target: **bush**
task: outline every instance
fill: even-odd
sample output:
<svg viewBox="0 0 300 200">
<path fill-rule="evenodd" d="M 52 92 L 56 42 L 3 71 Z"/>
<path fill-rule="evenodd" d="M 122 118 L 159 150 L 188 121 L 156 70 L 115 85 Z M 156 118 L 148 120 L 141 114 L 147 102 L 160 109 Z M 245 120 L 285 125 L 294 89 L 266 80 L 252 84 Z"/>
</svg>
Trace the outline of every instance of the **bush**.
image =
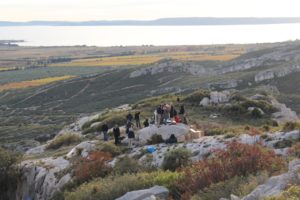
<svg viewBox="0 0 300 200">
<path fill-rule="evenodd" d="M 230 200 L 230 195 L 233 194 L 238 195 L 236 196 L 242 197 L 248 194 L 252 191 L 259 185 L 263 183 L 268 177 L 266 173 L 262 173 L 261 175 L 255 176 L 251 175 L 247 177 L 239 177 L 237 176 L 231 179 L 221 182 L 214 184 L 207 188 L 205 188 L 192 197 L 192 200 L 210 200 L 214 199 L 229 198 Z"/>
<path fill-rule="evenodd" d="M 17 185 L 19 173 L 17 165 L 20 160 L 21 156 L 18 154 L 4 149 L 0 147 L 0 196 L 0 200 L 10 199 L 14 199 L 15 192 Z"/>
<path fill-rule="evenodd" d="M 274 148 L 278 149 L 282 148 L 291 147 L 292 145 L 292 141 L 290 140 L 284 139 L 280 141 L 279 141 L 274 144 Z"/>
<path fill-rule="evenodd" d="M 242 106 L 239 104 L 233 104 L 233 105 L 225 107 L 225 111 L 230 114 L 237 114 L 239 115 L 247 113 L 247 109 Z"/>
<path fill-rule="evenodd" d="M 147 141 L 147 144 L 150 145 L 164 143 L 165 142 L 160 134 L 155 134 L 151 136 L 150 140 Z"/>
<path fill-rule="evenodd" d="M 187 96 L 184 100 L 185 102 L 189 102 L 190 103 L 199 105 L 200 101 L 205 97 L 210 97 L 210 92 L 206 90 L 200 90 L 198 91 L 197 91 Z"/>
<path fill-rule="evenodd" d="M 145 173 L 129 174 L 125 174 L 121 176 L 111 176 L 101 179 L 97 179 L 85 184 L 83 184 L 75 190 L 70 192 L 65 192 L 65 200 L 87 200 L 85 199 L 94 200 L 108 200 L 115 199 L 121 196 L 130 191 L 145 189 L 153 186 L 158 184 L 163 186 L 167 186 L 172 184 L 169 182 L 177 181 L 177 177 L 180 177 L 179 173 L 175 172 L 166 172 L 158 171 L 160 172 Z"/>
<path fill-rule="evenodd" d="M 261 118 L 263 116 L 261 112 L 258 108 L 254 108 L 251 112 L 251 115 L 252 117 L 258 119 L 256 118 Z"/>
<path fill-rule="evenodd" d="M 300 123 L 298 122 L 286 122 L 283 127 L 283 131 L 287 132 L 288 131 L 292 131 L 298 129 L 300 129 Z"/>
<path fill-rule="evenodd" d="M 181 199 L 188 199 L 194 194 L 198 191 L 210 186 L 211 184 L 220 182 L 228 180 L 236 176 L 246 176 L 250 174 L 254 174 L 260 171 L 264 171 L 265 170 L 271 174 L 277 171 L 282 169 L 284 166 L 284 161 L 274 153 L 274 151 L 264 148 L 259 145 L 254 145 L 242 144 L 235 142 L 227 144 L 227 150 L 216 150 L 212 157 L 197 162 L 191 165 L 180 170 L 183 174 L 183 178 L 179 180 L 177 184 L 177 188 L 182 194 Z"/>
<path fill-rule="evenodd" d="M 98 150 L 100 150 L 104 152 L 108 152 L 109 153 L 114 157 L 126 152 L 127 151 L 127 147 L 121 146 L 116 146 L 115 144 L 108 142 L 104 142 L 106 143 L 100 143 L 98 147 Z"/>
<path fill-rule="evenodd" d="M 108 174 L 112 172 L 112 168 L 106 163 L 112 159 L 112 158 L 111 154 L 106 152 L 96 151 L 91 153 L 90 153 L 88 157 L 86 158 L 82 158 L 79 162 L 75 167 L 75 175 L 76 181 L 81 182 L 87 181 L 93 178 L 100 177 L 104 177 L 108 175 Z"/>
<path fill-rule="evenodd" d="M 126 173 L 135 173 L 143 171 L 143 167 L 139 164 L 137 160 L 134 159 L 127 156 L 124 157 L 120 159 L 119 158 L 114 167 L 114 173 L 116 174 L 120 174 L 122 175 Z"/>
<path fill-rule="evenodd" d="M 266 200 L 298 200 L 300 196 L 300 186 L 296 185 L 291 186 L 290 188 L 283 192 L 278 196 L 274 197 L 266 198 Z"/>
<path fill-rule="evenodd" d="M 217 128 L 213 128 L 213 129 L 206 130 L 205 132 L 205 136 L 209 136 L 222 135 L 226 133 L 227 132 L 222 129 Z"/>
<path fill-rule="evenodd" d="M 297 144 L 292 145 L 291 149 L 290 147 L 288 154 L 289 152 L 289 155 L 300 158 L 300 143 L 295 143 Z"/>
<path fill-rule="evenodd" d="M 183 148 L 177 148 L 177 149 L 170 151 L 165 154 L 162 166 L 164 170 L 169 170 L 174 171 L 178 168 L 181 167 L 186 166 L 190 163 L 189 160 L 192 155 L 191 151 L 187 149 Z"/>
<path fill-rule="evenodd" d="M 81 140 L 80 136 L 79 136 L 75 134 L 63 134 L 65 135 L 60 135 L 54 138 L 55 139 L 51 141 L 46 147 L 46 149 L 57 149 L 61 147 L 62 146 L 66 145 L 66 146 L 76 143 L 80 142 Z"/>
</svg>

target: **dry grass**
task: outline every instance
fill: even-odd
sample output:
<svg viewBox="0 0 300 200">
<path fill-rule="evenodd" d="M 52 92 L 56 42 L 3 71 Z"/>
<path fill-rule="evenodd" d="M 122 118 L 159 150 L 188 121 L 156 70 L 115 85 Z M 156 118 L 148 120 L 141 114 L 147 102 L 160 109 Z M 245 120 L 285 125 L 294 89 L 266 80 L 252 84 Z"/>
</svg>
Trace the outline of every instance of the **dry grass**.
<svg viewBox="0 0 300 200">
<path fill-rule="evenodd" d="M 66 80 L 67 79 L 74 78 L 74 76 L 69 76 L 70 75 L 66 76 L 52 77 L 41 79 L 39 79 L 28 81 L 17 82 L 5 84 L 4 85 L 0 85 L 0 92 L 5 91 L 3 90 L 21 89 L 22 89 L 30 87 L 34 87 L 47 84 L 50 83 L 58 81 Z"/>
<path fill-rule="evenodd" d="M 13 67 L 0 67 L 0 72 L 3 71 L 7 71 L 16 69 Z"/>
<path fill-rule="evenodd" d="M 168 58 L 187 61 L 191 61 L 214 60 L 218 60 L 225 61 L 233 59 L 241 55 L 237 53 L 236 54 L 228 53 L 230 54 L 210 55 L 206 53 L 194 52 L 171 52 L 169 53 L 165 53 L 145 55 L 120 56 L 110 57 L 97 58 L 87 59 L 80 59 L 74 60 L 70 62 L 53 64 L 50 66 L 68 66 L 72 67 L 93 66 L 91 67 L 100 66 L 98 67 L 105 66 L 118 66 L 135 65 L 148 64 L 156 62 L 163 59 L 170 59 Z"/>
</svg>

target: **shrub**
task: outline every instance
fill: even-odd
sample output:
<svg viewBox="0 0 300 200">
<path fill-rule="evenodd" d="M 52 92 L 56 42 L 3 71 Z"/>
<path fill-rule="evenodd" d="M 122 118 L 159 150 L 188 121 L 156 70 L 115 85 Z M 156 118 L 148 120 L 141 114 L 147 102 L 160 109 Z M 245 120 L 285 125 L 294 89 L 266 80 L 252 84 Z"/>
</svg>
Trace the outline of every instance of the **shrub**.
<svg viewBox="0 0 300 200">
<path fill-rule="evenodd" d="M 18 154 L 4 149 L 0 147 L 0 195 L 1 193 L 0 198 L 1 200 L 10 199 L 14 199 L 14 196 L 17 185 L 19 173 L 17 165 L 20 160 L 21 156 Z"/>
<path fill-rule="evenodd" d="M 139 164 L 137 160 L 134 159 L 127 156 L 124 157 L 119 159 L 118 160 L 114 167 L 114 173 L 124 175 L 122 174 L 129 173 L 135 173 L 143 171 L 143 167 Z"/>
<path fill-rule="evenodd" d="M 201 90 L 197 91 L 187 96 L 184 100 L 186 102 L 187 102 L 191 103 L 196 104 L 198 105 L 203 98 L 206 97 L 210 97 L 210 92 L 206 90 Z"/>
<path fill-rule="evenodd" d="M 243 105 L 237 104 L 233 104 L 233 105 L 225 107 L 225 111 L 230 114 L 237 114 L 239 115 L 247 113 L 247 109 L 242 106 Z"/>
<path fill-rule="evenodd" d="M 286 122 L 283 127 L 283 131 L 287 131 L 285 132 L 289 131 L 292 131 L 298 129 L 300 129 L 300 123 L 298 122 Z"/>
<path fill-rule="evenodd" d="M 83 182 L 91 179 L 97 177 L 104 177 L 110 173 L 111 173 L 112 169 L 112 168 L 106 163 L 112 159 L 112 157 L 110 153 L 98 151 L 97 151 L 90 153 L 87 158 L 82 158 L 77 164 L 75 168 L 75 176 L 77 181 L 79 182 Z"/>
<path fill-rule="evenodd" d="M 295 144 L 290 148 L 288 154 L 289 152 L 289 155 L 300 158 L 300 143 L 297 143 Z"/>
<path fill-rule="evenodd" d="M 98 147 L 98 149 L 104 152 L 108 152 L 109 153 L 114 157 L 119 155 L 127 151 L 127 148 L 123 146 L 116 146 L 115 144 L 108 142 L 104 143 L 100 143 Z"/>
<path fill-rule="evenodd" d="M 57 149 L 61 147 L 62 146 L 67 145 L 65 146 L 80 142 L 81 140 L 80 136 L 79 136 L 75 134 L 62 134 L 64 135 L 60 135 L 54 138 L 55 139 L 51 141 L 46 147 L 46 149 Z"/>
<path fill-rule="evenodd" d="M 115 199 L 121 196 L 130 191 L 145 189 L 153 186 L 157 184 L 165 186 L 170 185 L 172 181 L 177 181 L 176 177 L 181 177 L 177 172 L 166 172 L 158 171 L 160 172 L 145 173 L 129 174 L 125 174 L 121 176 L 111 176 L 101 179 L 97 179 L 85 184 L 83 184 L 75 190 L 70 192 L 65 192 L 65 200 L 83 200 L 87 199 L 92 200 L 108 200 Z"/>
<path fill-rule="evenodd" d="M 207 188 L 205 188 L 192 197 L 192 200 L 208 200 L 226 198 L 230 198 L 230 195 L 233 194 L 238 195 L 236 196 L 242 197 L 248 194 L 252 191 L 259 185 L 263 183 L 267 178 L 268 177 L 266 173 L 259 174 L 261 175 L 255 176 L 251 175 L 246 177 L 241 177 L 235 176 L 234 178 L 214 184 Z"/>
<path fill-rule="evenodd" d="M 294 186 L 288 187 L 290 188 L 280 194 L 279 196 L 274 197 L 266 198 L 266 200 L 298 200 L 300 196 L 300 186 L 296 185 L 292 185 Z"/>
<path fill-rule="evenodd" d="M 205 132 L 205 136 L 209 136 L 222 135 L 226 133 L 227 132 L 222 129 L 217 128 L 213 128 L 213 129 L 206 130 Z"/>
<path fill-rule="evenodd" d="M 236 176 L 245 176 L 256 173 L 260 171 L 266 170 L 270 173 L 273 173 L 283 168 L 284 166 L 284 161 L 274 153 L 274 151 L 264 148 L 259 145 L 255 145 L 241 144 L 236 142 L 228 143 L 226 150 L 216 150 L 212 157 L 199 161 L 195 163 L 190 166 L 183 168 L 180 171 L 184 174 L 183 178 L 178 181 L 177 186 L 178 190 L 182 193 L 181 199 L 189 199 L 192 195 L 198 191 L 210 186 L 211 184 L 230 179 Z"/>
<path fill-rule="evenodd" d="M 277 149 L 289 147 L 293 146 L 292 145 L 292 141 L 290 140 L 284 139 L 280 141 L 279 141 L 274 144 L 274 147 Z"/>
<path fill-rule="evenodd" d="M 164 143 L 165 142 L 160 134 L 155 134 L 151 136 L 150 140 L 147 141 L 147 144 L 151 145 L 152 144 L 157 144 Z"/>
<path fill-rule="evenodd" d="M 262 117 L 262 113 L 261 112 L 258 108 L 254 108 L 251 112 L 251 116 L 254 118 L 261 118 Z"/>
<path fill-rule="evenodd" d="M 189 159 L 192 155 L 191 151 L 187 149 L 183 148 L 179 148 L 175 149 L 166 153 L 163 161 L 162 166 L 164 170 L 169 170 L 174 171 L 179 167 L 187 166 L 189 163 Z"/>
</svg>

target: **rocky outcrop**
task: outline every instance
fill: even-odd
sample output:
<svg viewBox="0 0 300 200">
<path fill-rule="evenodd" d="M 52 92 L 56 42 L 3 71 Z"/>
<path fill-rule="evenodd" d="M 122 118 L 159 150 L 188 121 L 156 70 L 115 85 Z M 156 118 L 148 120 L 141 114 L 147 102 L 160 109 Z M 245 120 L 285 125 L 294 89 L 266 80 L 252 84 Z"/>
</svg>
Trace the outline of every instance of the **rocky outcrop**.
<svg viewBox="0 0 300 200">
<path fill-rule="evenodd" d="M 16 199 L 19 200 L 27 199 L 36 200 L 42 200 L 49 199 L 54 193 L 58 191 L 67 183 L 71 180 L 71 174 L 67 173 L 59 175 L 58 173 L 66 169 L 70 166 L 70 162 L 61 157 L 55 159 L 53 158 L 49 158 L 32 161 L 24 161 L 21 165 L 21 170 L 22 176 L 16 192 Z"/>
<path fill-rule="evenodd" d="M 167 200 L 169 192 L 167 188 L 160 186 L 154 186 L 154 187 L 147 189 L 135 191 L 129 192 L 125 194 L 125 195 L 121 197 L 116 199 L 117 200 L 153 200 L 157 199 L 162 200 Z"/>
<path fill-rule="evenodd" d="M 230 98 L 230 94 L 232 94 L 228 91 L 224 91 L 220 92 L 214 91 L 210 93 L 210 103 L 214 104 L 218 104 L 225 103 L 229 102 Z"/>
<path fill-rule="evenodd" d="M 187 125 L 183 124 L 179 124 L 175 125 L 163 125 L 159 127 L 152 125 L 148 127 L 142 129 L 137 132 L 139 144 L 146 144 L 148 140 L 152 139 L 151 138 L 154 134 L 158 134 L 161 135 L 164 140 L 168 139 L 171 135 L 172 134 L 173 134 L 178 138 L 184 138 L 185 135 L 189 133 L 190 129 Z"/>
<path fill-rule="evenodd" d="M 294 72 L 296 72 L 300 71 L 300 65 L 293 65 L 295 66 L 286 67 L 282 67 L 278 69 L 272 69 L 264 71 L 262 71 L 256 74 L 254 78 L 255 82 L 261 82 L 265 80 L 268 80 L 273 79 L 277 77 L 283 77 L 288 75 Z"/>
<path fill-rule="evenodd" d="M 274 119 L 280 123 L 291 122 L 291 121 L 295 121 L 299 120 L 299 119 L 296 112 L 287 107 L 285 104 L 279 103 L 276 99 L 272 99 L 272 105 L 279 111 L 274 113 L 273 112 L 272 116 Z"/>
<path fill-rule="evenodd" d="M 93 141 L 85 141 L 81 143 L 76 146 L 70 151 L 69 152 L 66 156 L 67 158 L 71 158 L 75 156 L 87 157 L 89 152 L 95 150 L 96 144 L 100 141 L 95 140 Z"/>
<path fill-rule="evenodd" d="M 282 174 L 278 176 L 273 176 L 262 185 L 259 186 L 249 194 L 243 198 L 241 199 L 244 200 L 251 200 L 264 199 L 264 198 L 278 195 L 290 185 L 294 184 L 299 185 L 300 185 L 300 159 L 296 159 L 292 161 L 291 161 L 289 165 L 289 169 L 287 173 Z"/>
</svg>

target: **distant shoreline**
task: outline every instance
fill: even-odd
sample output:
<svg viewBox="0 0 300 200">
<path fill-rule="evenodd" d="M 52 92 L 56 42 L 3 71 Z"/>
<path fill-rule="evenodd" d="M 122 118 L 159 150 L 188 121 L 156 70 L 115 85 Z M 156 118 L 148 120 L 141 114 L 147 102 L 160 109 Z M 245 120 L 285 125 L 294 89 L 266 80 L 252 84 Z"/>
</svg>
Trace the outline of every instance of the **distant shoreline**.
<svg viewBox="0 0 300 200">
<path fill-rule="evenodd" d="M 300 23 L 300 17 L 288 18 L 283 17 L 279 18 L 223 18 L 201 17 L 200 18 L 194 17 L 189 18 L 165 18 L 153 20 L 118 20 L 104 21 L 106 20 L 98 21 L 85 21 L 81 22 L 69 21 L 40 21 L 18 22 L 4 21 L 0 21 L 0 26 L 190 26 L 213 25 L 256 25 L 279 24 L 283 24 Z"/>
</svg>

